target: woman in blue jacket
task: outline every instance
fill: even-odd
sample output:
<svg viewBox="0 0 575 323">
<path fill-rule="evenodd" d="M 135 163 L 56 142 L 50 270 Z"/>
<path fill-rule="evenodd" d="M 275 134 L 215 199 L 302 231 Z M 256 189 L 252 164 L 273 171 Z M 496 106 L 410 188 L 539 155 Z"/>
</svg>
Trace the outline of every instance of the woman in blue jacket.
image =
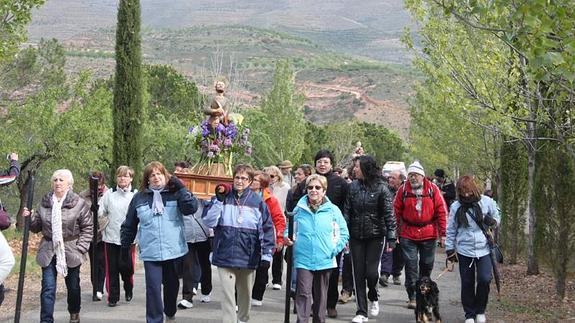
<svg viewBox="0 0 575 323">
<path fill-rule="evenodd" d="M 466 318 L 465 323 L 486 323 L 485 314 L 492 276 L 492 266 L 490 254 L 490 247 L 481 227 L 486 228 L 498 225 L 500 221 L 499 213 L 495 201 L 481 193 L 472 176 L 461 176 L 457 183 L 457 200 L 451 206 L 448 221 L 446 236 L 446 251 L 448 259 L 453 262 L 459 260 L 459 268 L 461 279 L 461 299 Z"/>
<path fill-rule="evenodd" d="M 327 180 L 324 176 L 313 174 L 306 179 L 307 194 L 300 199 L 294 211 L 294 237 L 293 242 L 287 238 L 287 230 L 284 234 L 285 244 L 294 246 L 294 266 L 297 272 L 296 305 L 298 323 L 308 322 L 310 315 L 313 296 L 313 321 L 323 323 L 325 319 L 327 303 L 327 293 L 329 278 L 333 268 L 337 268 L 336 255 L 343 250 L 349 238 L 349 234 L 346 223 L 339 208 L 335 205 L 325 196 L 327 188 Z"/>
<path fill-rule="evenodd" d="M 183 215 L 192 215 L 197 209 L 197 200 L 185 187 L 179 179 L 169 174 L 164 165 L 156 161 L 145 166 L 143 178 L 139 192 L 135 194 L 130 203 L 126 217 L 121 227 L 121 267 L 130 266 L 131 262 L 129 250 L 137 234 L 139 243 L 140 257 L 144 262 L 146 285 L 146 322 L 151 323 L 164 323 L 164 312 L 168 321 L 174 321 L 179 284 L 178 276 L 176 269 L 184 255 L 188 252 L 184 231 Z M 164 297 L 162 302 L 162 283 Z"/>
</svg>

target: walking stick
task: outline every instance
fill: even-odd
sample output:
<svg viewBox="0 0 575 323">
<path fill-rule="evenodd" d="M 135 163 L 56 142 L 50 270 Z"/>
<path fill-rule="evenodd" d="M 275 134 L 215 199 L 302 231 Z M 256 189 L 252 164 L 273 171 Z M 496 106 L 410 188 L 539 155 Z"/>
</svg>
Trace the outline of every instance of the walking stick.
<svg viewBox="0 0 575 323">
<path fill-rule="evenodd" d="M 98 249 L 97 251 L 98 227 L 98 194 L 99 178 L 94 176 L 90 176 L 89 183 L 91 199 L 91 209 L 93 217 L 93 236 L 92 240 L 91 271 L 91 278 L 93 289 L 92 301 L 98 300 L 97 295 L 98 290 L 97 263 L 97 257 Z"/>
<path fill-rule="evenodd" d="M 284 323 L 290 323 L 291 293 L 292 276 L 293 256 L 293 246 L 288 246 L 286 250 L 287 269 L 286 276 L 286 294 L 284 316 Z M 292 212 L 286 212 L 286 217 L 288 221 L 288 238 L 293 241 L 294 215 Z"/>
<path fill-rule="evenodd" d="M 22 301 L 24 284 L 26 267 L 27 259 L 28 248 L 29 232 L 31 220 L 31 215 L 24 217 L 24 229 L 22 241 L 22 245 L 20 267 L 18 285 L 16 302 L 14 323 L 20 323 L 20 318 Z M 29 171 L 29 177 L 27 191 L 27 199 L 26 206 L 28 210 L 32 210 L 34 187 L 34 177 Z"/>
</svg>

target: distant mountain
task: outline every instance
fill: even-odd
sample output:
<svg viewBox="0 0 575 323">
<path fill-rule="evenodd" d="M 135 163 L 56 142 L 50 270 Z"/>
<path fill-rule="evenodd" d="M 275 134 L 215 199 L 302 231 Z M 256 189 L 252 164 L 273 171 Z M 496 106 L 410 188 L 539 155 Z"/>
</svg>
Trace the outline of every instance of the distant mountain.
<svg viewBox="0 0 575 323">
<path fill-rule="evenodd" d="M 326 48 L 389 62 L 405 64 L 409 64 L 409 57 L 399 42 L 399 38 L 404 28 L 412 24 L 409 15 L 403 7 L 403 2 L 398 0 L 328 0 L 320 1 L 298 0 L 141 0 L 143 27 L 177 29 L 196 26 L 231 25 L 245 25 L 285 32 L 304 37 Z M 73 38 L 80 34 L 102 28 L 112 27 L 116 25 L 117 0 L 49 0 L 33 16 L 33 20 L 29 29 L 31 40 L 52 37 L 62 40 Z"/>
<path fill-rule="evenodd" d="M 260 99 L 270 88 L 275 60 L 282 58 L 290 58 L 296 72 L 296 84 L 306 97 L 305 111 L 307 119 L 320 124 L 353 118 L 385 125 L 407 140 L 410 118 L 406 99 L 411 93 L 411 84 L 416 77 L 410 67 L 409 56 L 399 42 L 400 33 L 411 21 L 397 0 L 365 0 L 361 2 L 346 0 L 329 0 L 325 2 L 256 0 L 247 1 L 203 0 L 142 0 L 142 36 L 143 56 L 146 63 L 170 64 L 195 81 L 204 92 L 212 93 L 213 75 L 225 75 L 232 83 L 229 93 L 238 106 L 252 106 L 258 104 Z M 49 0 L 35 13 L 29 29 L 31 43 L 43 38 L 58 38 L 67 50 L 67 69 L 72 72 L 84 69 L 92 70 L 96 77 L 107 77 L 113 73 L 117 0 Z"/>
</svg>

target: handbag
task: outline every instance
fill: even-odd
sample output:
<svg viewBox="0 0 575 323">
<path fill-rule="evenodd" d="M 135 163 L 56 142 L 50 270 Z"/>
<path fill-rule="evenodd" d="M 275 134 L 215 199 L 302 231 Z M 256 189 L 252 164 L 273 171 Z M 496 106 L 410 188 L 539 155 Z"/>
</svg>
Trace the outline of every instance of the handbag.
<svg viewBox="0 0 575 323">
<path fill-rule="evenodd" d="M 9 228 L 11 225 L 11 220 L 9 215 L 4 206 L 2 202 L 0 200 L 0 230 L 4 230 Z"/>
</svg>

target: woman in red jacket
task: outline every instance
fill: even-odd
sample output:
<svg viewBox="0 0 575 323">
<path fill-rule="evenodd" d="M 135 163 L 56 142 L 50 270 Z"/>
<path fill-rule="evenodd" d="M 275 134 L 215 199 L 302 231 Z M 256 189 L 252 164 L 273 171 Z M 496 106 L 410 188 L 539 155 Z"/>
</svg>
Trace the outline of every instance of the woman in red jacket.
<svg viewBox="0 0 575 323">
<path fill-rule="evenodd" d="M 285 229 L 286 221 L 279 202 L 272 194 L 269 188 L 270 180 L 270 176 L 266 173 L 260 171 L 256 171 L 250 187 L 252 191 L 260 195 L 265 202 L 271 215 L 276 235 L 276 249 L 281 249 L 283 245 L 283 233 Z M 262 301 L 266 286 L 269 280 L 268 267 L 260 267 L 256 271 L 256 275 L 252 292 L 252 297 L 251 304 L 254 306 L 262 306 Z"/>
</svg>

